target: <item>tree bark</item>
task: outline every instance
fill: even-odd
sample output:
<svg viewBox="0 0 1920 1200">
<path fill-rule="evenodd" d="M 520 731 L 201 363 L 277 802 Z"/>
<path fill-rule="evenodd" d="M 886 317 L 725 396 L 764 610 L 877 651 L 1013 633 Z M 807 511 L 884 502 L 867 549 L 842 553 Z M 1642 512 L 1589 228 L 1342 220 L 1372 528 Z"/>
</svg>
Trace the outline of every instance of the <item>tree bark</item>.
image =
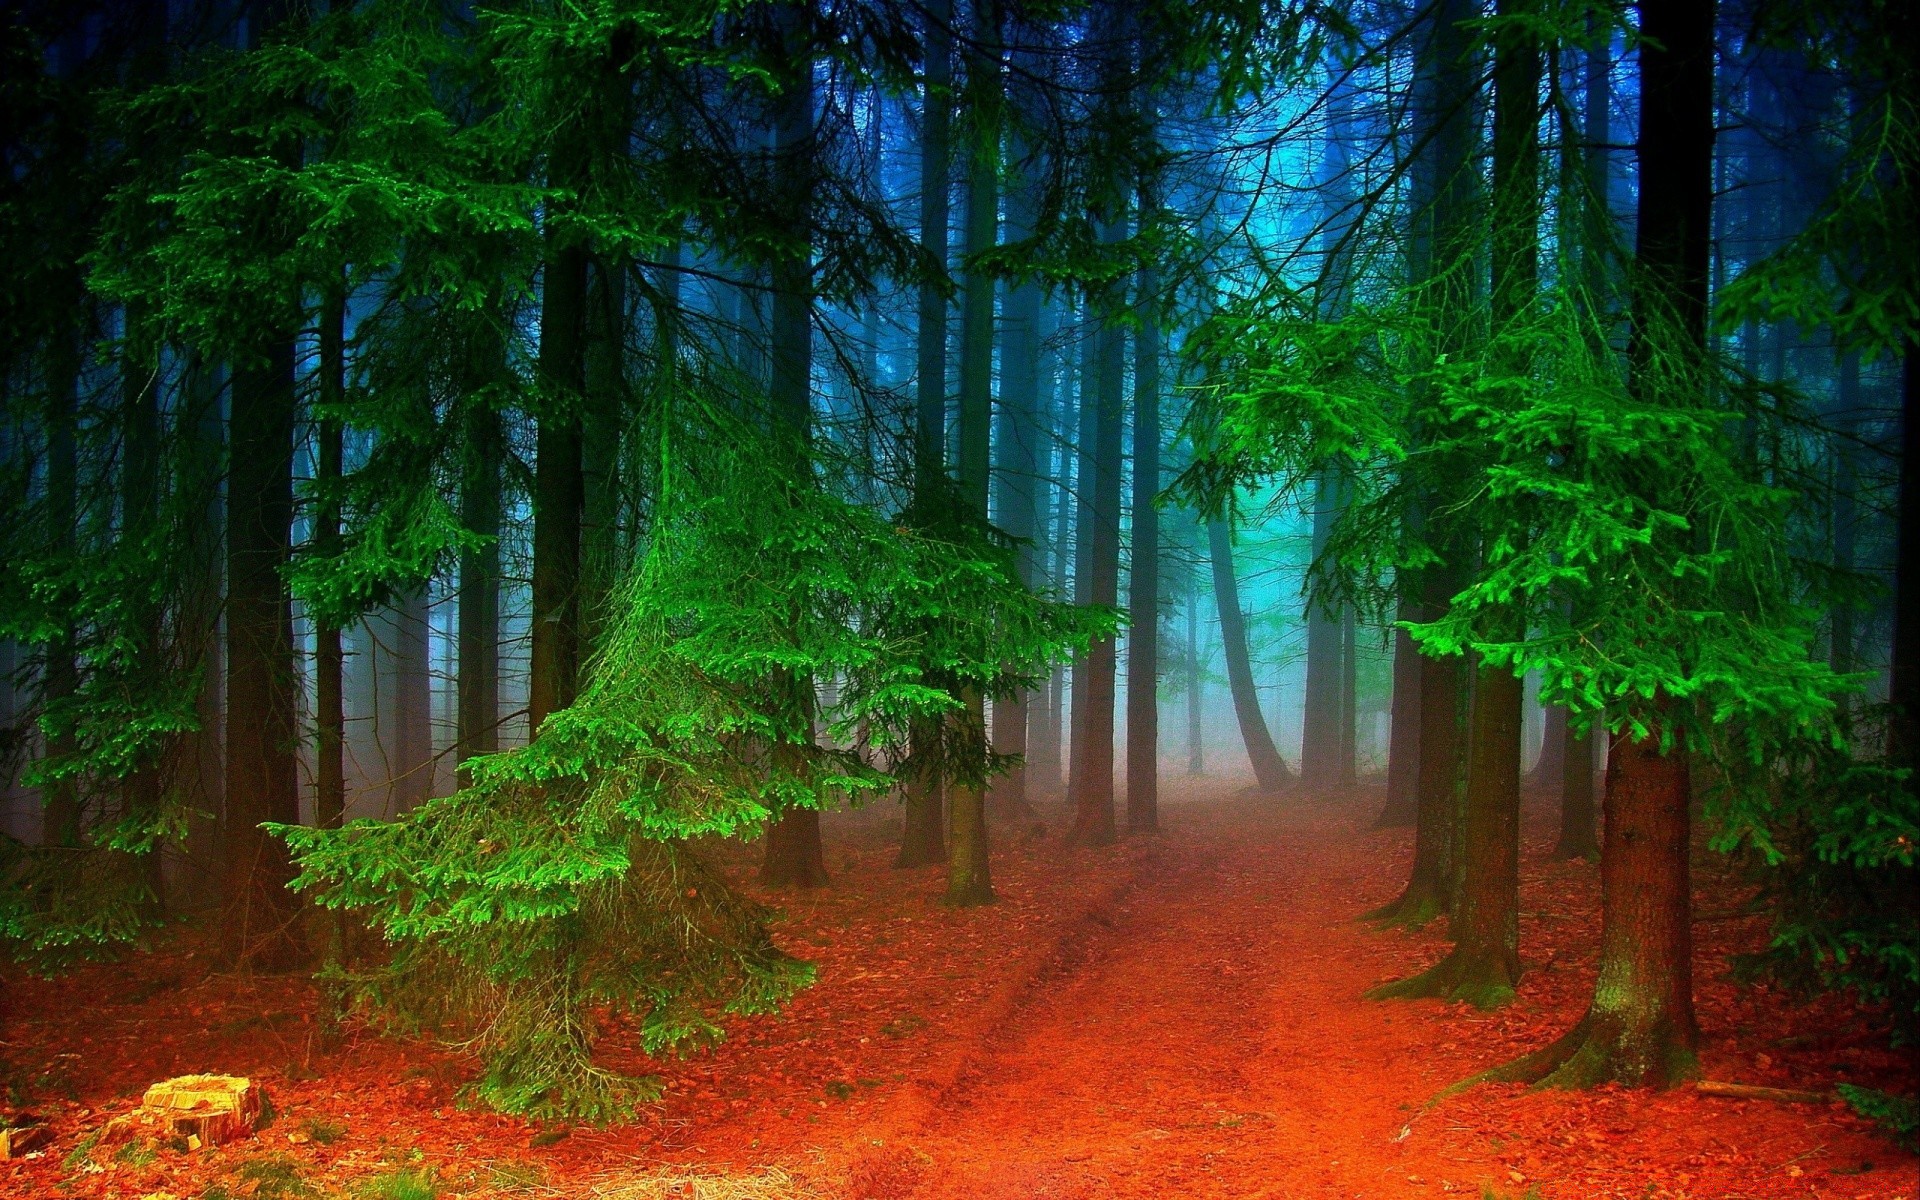
<svg viewBox="0 0 1920 1200">
<path fill-rule="evenodd" d="M 973 33 L 967 57 L 966 93 L 970 109 L 989 125 L 975 132 L 967 158 L 966 257 L 962 318 L 958 444 L 959 494 L 969 518 L 984 529 L 989 515 L 995 279 L 978 265 L 979 256 L 989 253 L 998 241 L 1000 148 L 990 115 L 999 107 L 1002 82 L 996 48 L 1000 38 L 997 0 L 975 0 Z M 947 904 L 964 907 L 993 903 L 984 781 L 966 780 L 951 788 Z M 956 733 L 979 751 L 988 750 L 983 695 L 976 685 L 961 692 L 967 710 Z"/>
<path fill-rule="evenodd" d="M 296 402 L 293 341 L 285 337 L 256 349 L 257 358 L 234 370 L 229 421 L 227 604 L 226 890 L 229 913 L 221 929 L 227 960 L 242 968 L 283 969 L 303 960 L 306 952 L 294 896 L 286 887 L 294 872 L 285 844 L 259 828 L 263 822 L 299 823 L 300 813 L 295 748 L 297 744 L 297 670 L 293 652 L 291 601 L 284 574 L 290 559 L 293 510 L 293 438 Z"/>
<path fill-rule="evenodd" d="M 1404 629 L 1395 629 L 1387 776 L 1385 805 L 1375 823 L 1376 828 L 1412 827 L 1417 821 L 1417 783 L 1420 752 L 1420 657 L 1410 635 Z M 1409 618 L 1409 606 L 1403 602 L 1397 615 L 1402 620 Z"/>
<path fill-rule="evenodd" d="M 1224 656 L 1237 720 L 1259 789 L 1272 793 L 1291 783 L 1291 772 L 1275 748 L 1261 709 L 1249 658 L 1244 615 L 1239 606 L 1237 583 L 1233 568 L 1230 530 L 1225 520 L 1217 519 L 1207 522 L 1214 589 L 1219 612 Z"/>
<path fill-rule="evenodd" d="M 943 271 L 948 261 L 950 162 L 951 7 L 948 0 L 933 0 L 926 6 L 925 61 L 922 92 L 921 191 L 920 201 L 921 245 L 929 260 Z M 947 395 L 947 297 L 936 279 L 922 281 L 918 296 L 916 401 L 913 447 L 914 499 L 918 507 L 934 506 L 944 492 L 945 418 Z M 904 833 L 896 867 L 912 867 L 947 861 L 943 788 L 937 771 L 909 771 L 902 787 Z M 923 745 L 931 751 L 939 737 L 938 723 L 916 720 L 909 725 L 910 752 L 921 756 Z"/>
<path fill-rule="evenodd" d="M 812 297 L 812 250 L 777 256 L 771 265 L 772 288 L 769 397 L 774 419 L 795 450 L 794 472 L 812 472 L 805 450 L 811 429 Z M 798 7 L 784 5 L 775 13 L 776 31 L 786 49 L 785 59 L 793 68 L 773 115 L 775 186 L 787 220 L 804 245 L 811 241 L 812 217 L 809 195 L 814 133 L 813 59 Z M 792 806 L 777 815 L 768 830 L 761 880 L 777 886 L 818 887 L 828 882 L 818 809 Z M 781 680 L 794 691 L 797 707 L 805 710 L 796 736 L 811 736 L 813 679 Z M 775 746 L 775 759 L 795 757 L 800 747 L 785 741 Z M 795 604 L 807 604 L 806 597 L 796 597 Z"/>
<path fill-rule="evenodd" d="M 499 697 L 499 629 L 502 436 L 498 414 L 486 404 L 474 404 L 466 416 L 466 441 L 461 494 L 463 525 L 486 541 L 462 552 L 459 569 L 460 587 L 457 644 L 458 763 L 498 749 Z"/>
<path fill-rule="evenodd" d="M 316 716 L 316 783 L 315 822 L 321 829 L 339 828 L 345 812 L 345 720 L 342 630 L 336 622 L 320 621 L 316 623 Z M 340 485 L 343 468 L 343 426 L 337 417 L 323 415 L 317 427 L 316 486 L 321 498 L 315 512 L 312 533 L 315 549 L 322 558 L 336 558 L 341 550 L 341 509 L 333 493 Z M 343 285 L 326 296 L 321 315 L 319 381 L 322 402 L 338 406 L 345 397 L 345 333 L 346 299 Z M 339 947 L 328 947 L 328 957 L 336 957 Z"/>
<path fill-rule="evenodd" d="M 1511 1002 L 1520 976 L 1518 947 L 1519 755 L 1523 682 L 1508 669 L 1477 666 L 1470 726 L 1461 890 L 1449 929 L 1456 943 L 1448 955 L 1425 973 L 1369 991 L 1369 999 L 1441 997 L 1488 1009 Z"/>
<path fill-rule="evenodd" d="M 1300 778 L 1304 786 L 1325 787 L 1336 784 L 1340 773 L 1338 763 L 1342 699 L 1341 626 L 1339 616 L 1309 596 L 1306 617 L 1306 669 Z M 1312 532 L 1312 557 L 1317 562 L 1324 553 L 1336 516 L 1339 502 L 1337 481 L 1325 473 L 1315 478 Z"/>
<path fill-rule="evenodd" d="M 1156 501 L 1160 488 L 1160 330 L 1156 311 L 1158 274 L 1149 269 L 1140 274 L 1136 355 L 1131 512 L 1132 549 L 1130 565 L 1127 697 L 1127 830 L 1132 834 L 1158 830 L 1157 789 L 1159 726 L 1159 608 L 1160 526 Z M 1143 191 L 1143 212 L 1151 198 Z"/>
<path fill-rule="evenodd" d="M 1562 757 L 1560 834 L 1554 852 L 1556 859 L 1595 858 L 1601 852 L 1596 833 L 1596 818 L 1594 776 L 1595 727 L 1591 724 L 1577 733 L 1568 727 L 1565 752 Z"/>
</svg>

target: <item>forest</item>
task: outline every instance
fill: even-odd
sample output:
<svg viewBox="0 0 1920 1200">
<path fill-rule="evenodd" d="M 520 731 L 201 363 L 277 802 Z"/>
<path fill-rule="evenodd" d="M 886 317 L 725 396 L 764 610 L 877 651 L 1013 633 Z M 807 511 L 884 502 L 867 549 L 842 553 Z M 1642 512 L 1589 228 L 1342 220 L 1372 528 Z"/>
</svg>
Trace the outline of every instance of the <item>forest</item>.
<svg viewBox="0 0 1920 1200">
<path fill-rule="evenodd" d="M 0 1196 L 149 1200 L 1097 1197 L 1888 1198 L 1920 1195 L 1920 527 L 1914 351 L 1920 336 L 1920 12 L 1897 0 L 15 0 L 0 22 Z"/>
</svg>

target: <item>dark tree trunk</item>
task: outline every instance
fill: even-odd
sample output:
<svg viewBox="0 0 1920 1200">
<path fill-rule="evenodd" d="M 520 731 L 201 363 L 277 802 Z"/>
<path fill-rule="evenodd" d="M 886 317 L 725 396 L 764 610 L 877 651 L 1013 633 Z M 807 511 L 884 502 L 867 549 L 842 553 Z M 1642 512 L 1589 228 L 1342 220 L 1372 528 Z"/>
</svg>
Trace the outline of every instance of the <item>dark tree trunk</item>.
<svg viewBox="0 0 1920 1200">
<path fill-rule="evenodd" d="M 345 747 L 344 658 L 341 627 L 334 622 L 316 622 L 316 765 L 315 821 L 320 828 L 339 828 L 345 812 Z M 336 558 L 341 550 L 341 510 L 334 492 L 340 485 L 343 467 L 343 426 L 337 417 L 323 416 L 317 425 L 316 488 L 321 498 L 315 512 L 312 535 L 316 551 L 324 559 Z M 321 314 L 319 384 L 323 403 L 338 406 L 345 398 L 345 295 L 343 286 L 328 294 Z M 339 947 L 328 947 L 329 960 L 336 958 Z"/>
<path fill-rule="evenodd" d="M 1310 597 L 1306 614 L 1306 647 L 1307 653 L 1300 776 L 1303 784 L 1322 788 L 1337 784 L 1340 774 L 1338 762 L 1342 711 L 1342 645 L 1340 616 Z M 1312 556 L 1317 562 L 1323 555 L 1336 518 L 1339 503 L 1338 482 L 1325 473 L 1315 479 L 1312 537 Z"/>
<path fill-rule="evenodd" d="M 1523 681 L 1508 669 L 1479 666 L 1474 686 L 1469 742 L 1462 884 L 1449 929 L 1456 943 L 1450 953 L 1431 969 L 1409 979 L 1374 989 L 1368 996 L 1375 999 L 1437 996 L 1489 1009 L 1512 1001 L 1520 973 L 1518 942 L 1519 760 Z"/>
<path fill-rule="evenodd" d="M 1157 273 L 1149 269 L 1140 275 L 1140 323 L 1137 330 L 1131 512 L 1132 546 L 1129 593 L 1127 736 L 1127 828 L 1131 834 L 1158 830 L 1157 793 L 1159 726 L 1159 588 L 1160 526 L 1155 501 L 1160 488 L 1160 331 L 1156 313 Z M 1143 193 L 1143 210 L 1151 200 Z"/>
<path fill-rule="evenodd" d="M 295 749 L 298 741 L 296 668 L 292 640 L 291 600 L 284 573 L 290 559 L 293 510 L 294 344 L 287 338 L 261 347 L 258 358 L 234 371 L 229 419 L 227 640 L 226 868 L 228 915 L 222 929 L 227 959 L 242 967 L 277 969 L 293 965 L 306 956 L 297 902 L 286 886 L 294 872 L 285 844 L 259 827 L 265 822 L 298 823 L 300 815 Z"/>
<path fill-rule="evenodd" d="M 1653 731 L 1646 739 L 1616 739 L 1611 750 L 1604 807 L 1606 826 L 1602 858 L 1602 941 L 1593 1001 L 1587 1014 L 1560 1042 L 1494 1072 L 1494 1077 L 1573 1088 L 1610 1081 L 1660 1087 L 1694 1075 L 1697 1031 L 1691 999 L 1690 784 L 1684 751 L 1663 752 L 1658 738 L 1672 720 L 1675 702 L 1665 697 L 1655 705 Z M 1705 353 L 1712 196 L 1715 6 L 1712 0 L 1642 4 L 1640 174 L 1636 255 L 1638 265 L 1629 353 L 1636 390 L 1695 379 Z"/>
<path fill-rule="evenodd" d="M 812 257 L 810 249 L 776 258 L 772 264 L 771 346 L 769 399 L 776 422 L 796 450 L 795 473 L 812 471 L 804 452 L 811 428 L 812 296 Z M 775 110 L 773 147 L 776 188 L 791 229 L 805 239 L 811 236 L 810 157 L 814 149 L 814 111 L 812 55 L 798 9 L 785 5 L 775 14 L 776 28 L 787 50 L 786 60 L 794 68 Z M 769 826 L 761 880 L 777 886 L 819 887 L 828 881 L 817 808 L 795 806 L 780 813 Z M 813 679 L 784 679 L 807 712 L 800 726 L 810 732 Z M 795 755 L 800 748 L 784 741 L 775 747 L 776 758 Z"/>
<path fill-rule="evenodd" d="M 1897 540 L 1894 591 L 1894 628 L 1888 697 L 1894 712 L 1888 740 L 1890 756 L 1897 765 L 1914 766 L 1920 744 L 1920 507 L 1920 484 L 1915 481 L 1913 464 L 1920 455 L 1920 363 L 1916 363 L 1916 341 L 1910 338 L 1905 345 L 1902 388 L 1901 437 L 1897 499 Z"/>
<path fill-rule="evenodd" d="M 1540 754 L 1529 777 L 1529 786 L 1541 790 L 1550 790 L 1558 787 L 1563 777 L 1567 746 L 1567 715 L 1563 707 L 1556 705 L 1542 707 L 1542 733 Z"/>
<path fill-rule="evenodd" d="M 477 404 L 467 413 L 461 501 L 463 526 L 486 540 L 461 554 L 457 649 L 458 761 L 462 764 L 475 756 L 494 752 L 498 748 L 499 696 L 499 631 L 502 436 L 498 414 L 488 406 Z"/>
<path fill-rule="evenodd" d="M 1594 772 L 1596 728 L 1591 724 L 1578 733 L 1568 728 L 1562 764 L 1560 833 L 1554 852 L 1555 857 L 1565 859 L 1596 857 L 1600 851 L 1596 830 L 1597 821 Z"/>
<path fill-rule="evenodd" d="M 976 134 L 968 153 L 965 249 L 968 264 L 963 296 L 958 427 L 959 493 L 970 519 L 984 526 L 989 518 L 995 279 L 974 264 L 997 244 L 1000 154 L 997 136 Z M 949 876 L 946 903 L 964 907 L 994 902 L 991 882 L 985 783 L 967 781 L 952 787 L 949 805 Z M 968 51 L 966 93 L 970 110 L 984 116 L 998 109 L 1002 87 L 1000 64 L 991 48 L 1000 42 L 997 0 L 975 0 L 973 37 Z M 961 693 L 967 710 L 956 733 L 981 751 L 988 750 L 983 695 L 971 686 Z"/>
<path fill-rule="evenodd" d="M 406 813 L 431 798 L 434 792 L 434 762 L 431 727 L 431 665 L 429 659 L 429 605 L 425 583 L 400 596 L 390 612 L 393 713 L 391 767 L 393 774 L 390 790 L 391 812 Z"/>
<path fill-rule="evenodd" d="M 1124 330 L 1114 318 L 1101 317 L 1096 337 L 1096 375 L 1091 399 L 1096 408 L 1091 487 L 1083 487 L 1084 536 L 1089 544 L 1089 600 L 1095 605 L 1117 605 L 1121 500 L 1124 356 Z M 1074 741 L 1074 817 L 1069 841 L 1079 845 L 1106 845 L 1116 839 L 1114 771 L 1114 735 L 1116 692 L 1116 638 L 1108 635 L 1093 642 L 1085 661 L 1084 716 L 1075 713 L 1079 734 Z M 1124 234 L 1123 224 L 1114 220 L 1103 227 L 1103 240 L 1118 241 Z"/>
<path fill-rule="evenodd" d="M 535 453 L 533 563 L 529 698 L 530 734 L 536 734 L 548 715 L 572 704 L 577 683 L 579 648 L 579 599 L 582 509 L 584 496 L 581 431 L 577 402 L 584 386 L 584 338 L 588 261 L 584 248 L 560 241 L 559 232 L 549 229 L 543 288 L 538 371 L 555 398 L 538 419 Z"/>
<path fill-rule="evenodd" d="M 1358 757 L 1357 650 L 1357 613 L 1353 606 L 1347 604 L 1342 611 L 1341 719 L 1337 761 L 1338 773 L 1336 784 L 1344 789 L 1357 786 Z"/>
<path fill-rule="evenodd" d="M 1454 824 L 1463 764 L 1462 714 L 1467 694 L 1460 660 L 1420 655 L 1418 659 L 1418 756 L 1415 774 L 1416 808 L 1415 854 L 1406 888 L 1395 901 L 1367 915 L 1371 919 L 1395 922 L 1417 927 L 1448 911 L 1454 898 Z M 1455 591 L 1452 573 L 1443 568 L 1433 568 L 1425 577 L 1426 605 L 1422 615 L 1445 606 Z"/>
<path fill-rule="evenodd" d="M 1416 823 L 1418 765 L 1420 754 L 1420 657 L 1411 637 L 1404 629 L 1394 631 L 1394 648 L 1387 775 L 1385 805 L 1375 824 L 1376 828 L 1410 827 Z M 1409 619 L 1409 607 L 1403 603 L 1398 614 L 1399 619 Z"/>
<path fill-rule="evenodd" d="M 75 553 L 79 510 L 76 426 L 82 350 L 81 334 L 78 329 L 56 335 L 49 349 L 45 503 L 52 547 L 60 555 Z M 73 848 L 83 845 L 83 815 L 78 789 L 71 779 L 52 779 L 42 790 L 44 845 Z M 80 684 L 75 632 L 69 623 L 48 640 L 42 686 L 42 702 L 49 708 L 68 703 Z M 45 756 L 54 762 L 76 752 L 71 736 L 58 731 L 47 738 Z"/>
<path fill-rule="evenodd" d="M 947 92 L 951 78 L 951 7 L 947 0 L 931 0 L 926 9 L 920 200 L 921 244 L 928 258 L 944 267 L 948 260 L 951 114 Z M 917 506 L 935 505 L 945 489 L 944 468 L 947 389 L 947 297 L 934 281 L 920 284 L 918 300 L 916 404 L 913 449 L 914 497 Z M 943 789 L 937 771 L 910 771 L 902 787 L 905 831 L 896 867 L 912 867 L 947 861 Z M 918 755 L 937 744 L 940 732 L 936 722 L 914 721 L 909 732 L 912 753 Z"/>
<path fill-rule="evenodd" d="M 1208 521 L 1208 534 L 1215 595 L 1218 607 L 1227 673 L 1239 727 L 1260 790 L 1271 793 L 1291 783 L 1289 767 L 1276 750 L 1260 707 L 1246 640 L 1245 617 L 1239 606 L 1237 583 L 1232 562 L 1231 531 L 1223 519 Z"/>
<path fill-rule="evenodd" d="M 626 265 L 623 259 L 595 259 L 591 264 L 586 297 L 584 367 L 584 401 L 581 420 L 582 513 L 580 535 L 580 595 L 578 606 L 580 667 L 584 670 L 608 619 L 606 608 L 621 570 L 620 510 L 620 448 L 626 406 Z"/>
<path fill-rule="evenodd" d="M 1200 602 L 1199 573 L 1194 569 L 1190 574 L 1186 610 L 1186 664 L 1188 772 L 1195 775 L 1204 773 L 1203 678 L 1200 658 L 1199 613 Z"/>
<path fill-rule="evenodd" d="M 1073 495 L 1073 603 L 1084 606 L 1093 602 L 1093 567 L 1096 520 L 1093 494 L 1098 420 L 1099 327 L 1090 304 L 1082 304 L 1080 325 L 1081 343 L 1076 386 Z M 1073 661 L 1071 676 L 1066 799 L 1069 808 L 1077 811 L 1082 789 L 1082 748 L 1086 738 L 1085 722 L 1089 706 L 1088 691 L 1092 670 L 1090 653 Z"/>
</svg>

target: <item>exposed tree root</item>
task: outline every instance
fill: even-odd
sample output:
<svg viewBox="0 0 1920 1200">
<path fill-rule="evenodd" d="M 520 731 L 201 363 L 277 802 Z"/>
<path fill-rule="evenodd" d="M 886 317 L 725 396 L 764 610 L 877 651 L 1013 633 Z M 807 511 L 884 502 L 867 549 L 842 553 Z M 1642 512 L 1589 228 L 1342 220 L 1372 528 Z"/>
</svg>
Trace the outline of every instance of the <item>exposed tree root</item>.
<svg viewBox="0 0 1920 1200">
<path fill-rule="evenodd" d="M 1422 881 L 1415 881 L 1396 899 L 1361 916 L 1360 920 L 1384 926 L 1400 926 L 1415 930 L 1446 914 L 1447 907 L 1437 888 Z"/>
<path fill-rule="evenodd" d="M 1726 1098 L 1763 1100 L 1781 1103 L 1807 1103 L 1822 1104 L 1831 1102 L 1836 1098 L 1835 1093 L 1792 1089 L 1786 1089 L 1708 1080 L 1700 1080 L 1695 1085 L 1695 1089 L 1699 1094 Z"/>
<path fill-rule="evenodd" d="M 1372 1000 L 1434 998 L 1467 1003 L 1482 1011 L 1497 1008 L 1513 1002 L 1517 980 L 1503 964 L 1485 955 L 1469 952 L 1457 947 L 1429 970 L 1409 978 L 1380 985 L 1365 992 L 1365 998 Z"/>
<path fill-rule="evenodd" d="M 1629 1086 L 1664 1088 L 1698 1077 L 1697 1055 L 1676 1030 L 1666 1024 L 1642 1025 L 1591 1011 L 1566 1034 L 1549 1046 L 1475 1076 L 1449 1090 L 1449 1094 L 1481 1082 L 1516 1082 L 1539 1088 L 1575 1090 L 1616 1082 Z"/>
</svg>

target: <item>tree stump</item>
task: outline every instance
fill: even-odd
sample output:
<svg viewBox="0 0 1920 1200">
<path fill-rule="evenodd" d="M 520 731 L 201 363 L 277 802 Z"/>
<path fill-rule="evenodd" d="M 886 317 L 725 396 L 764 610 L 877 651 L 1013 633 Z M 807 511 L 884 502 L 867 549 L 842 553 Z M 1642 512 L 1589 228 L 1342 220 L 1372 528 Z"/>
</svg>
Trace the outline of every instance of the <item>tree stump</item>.
<svg viewBox="0 0 1920 1200">
<path fill-rule="evenodd" d="M 182 1142 L 190 1151 L 251 1136 L 260 1123 L 264 1106 L 263 1090 L 246 1078 L 220 1075 L 188 1075 L 157 1083 L 146 1089 L 139 1109 L 110 1123 L 101 1140 L 104 1144 L 142 1135 L 160 1141 Z"/>
</svg>

